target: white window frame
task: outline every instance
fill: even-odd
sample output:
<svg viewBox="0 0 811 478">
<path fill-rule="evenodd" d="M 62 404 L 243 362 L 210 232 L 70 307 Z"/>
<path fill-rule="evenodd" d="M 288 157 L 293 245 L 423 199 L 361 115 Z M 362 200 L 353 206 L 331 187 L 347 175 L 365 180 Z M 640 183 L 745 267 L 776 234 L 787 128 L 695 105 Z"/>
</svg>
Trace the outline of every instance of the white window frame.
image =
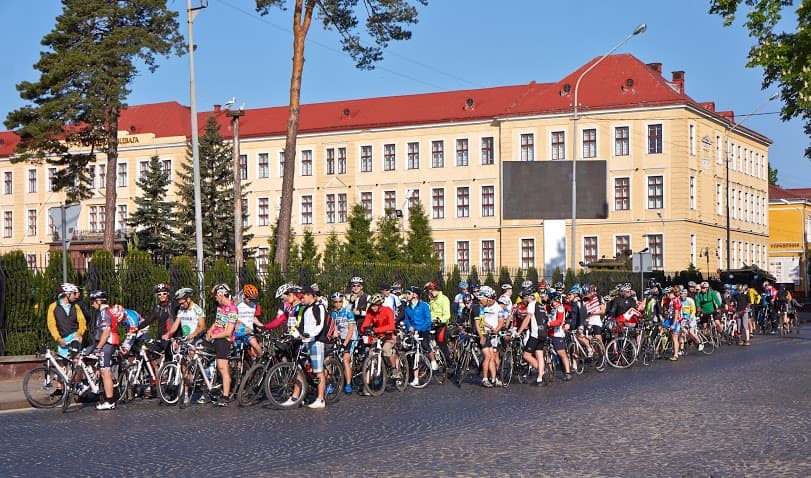
<svg viewBox="0 0 811 478">
<path fill-rule="evenodd" d="M 497 242 L 495 238 L 486 237 L 479 240 L 480 244 L 479 250 L 480 258 L 479 265 L 481 270 L 486 273 L 489 272 L 497 273 L 496 264 L 496 246 Z M 484 253 L 483 244 L 488 241 L 493 243 L 493 260 L 492 258 L 493 265 L 493 269 L 486 269 L 484 262 Z"/>
<path fill-rule="evenodd" d="M 533 236 L 524 236 L 518 238 L 518 261 L 519 267 L 523 270 L 527 270 L 531 267 L 537 267 L 538 259 L 538 239 Z M 524 265 L 523 248 L 523 240 L 532 240 L 533 248 L 533 260 L 525 269 Z"/>
<path fill-rule="evenodd" d="M 645 178 L 644 189 L 645 187 L 645 210 L 663 210 L 668 207 L 666 199 L 667 186 L 666 179 L 666 175 L 662 173 L 663 174 L 654 174 L 646 175 Z M 653 208 L 649 207 L 649 177 L 662 177 L 662 187 L 663 191 L 662 196 L 662 206 L 659 208 Z"/>
<path fill-rule="evenodd" d="M 599 250 L 600 244 L 599 235 L 591 234 L 589 235 L 585 235 L 581 237 L 581 257 L 584 262 L 589 262 L 591 261 L 586 261 L 585 244 L 587 238 L 590 239 L 595 238 L 597 246 L 595 255 L 596 259 L 594 260 L 599 260 L 600 256 L 600 248 Z"/>
<path fill-rule="evenodd" d="M 633 127 L 629 124 L 624 123 L 620 124 L 611 124 L 611 143 L 612 157 L 619 158 L 628 158 L 633 156 L 633 149 L 634 145 L 633 136 Z M 628 155 L 621 155 L 617 154 L 616 133 L 616 128 L 628 128 Z"/>
<path fill-rule="evenodd" d="M 533 130 L 526 130 L 522 131 L 516 131 L 516 160 L 524 162 L 531 162 L 535 161 L 538 154 L 538 143 L 537 141 L 538 135 L 537 131 Z M 533 141 L 531 158 L 524 160 L 522 158 L 522 145 L 521 141 L 523 135 L 532 135 L 532 141 Z"/>
<path fill-rule="evenodd" d="M 633 235 L 629 233 L 625 232 L 626 233 L 616 233 L 612 235 L 612 239 L 614 254 L 616 256 L 618 252 L 617 249 L 617 238 L 625 236 L 628 237 L 628 249 L 633 251 Z M 599 246 L 599 239 L 598 241 L 598 248 Z"/>
</svg>

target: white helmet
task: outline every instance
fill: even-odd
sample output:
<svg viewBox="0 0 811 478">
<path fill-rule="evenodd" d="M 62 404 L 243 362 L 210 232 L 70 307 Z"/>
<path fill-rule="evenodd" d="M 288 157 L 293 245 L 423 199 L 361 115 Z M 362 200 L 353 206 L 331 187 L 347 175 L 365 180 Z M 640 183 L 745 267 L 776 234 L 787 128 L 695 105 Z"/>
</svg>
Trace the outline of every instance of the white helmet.
<svg viewBox="0 0 811 478">
<path fill-rule="evenodd" d="M 60 289 L 63 294 L 68 294 L 72 293 L 79 292 L 79 290 L 77 286 L 71 283 L 65 283 L 61 284 Z"/>
</svg>

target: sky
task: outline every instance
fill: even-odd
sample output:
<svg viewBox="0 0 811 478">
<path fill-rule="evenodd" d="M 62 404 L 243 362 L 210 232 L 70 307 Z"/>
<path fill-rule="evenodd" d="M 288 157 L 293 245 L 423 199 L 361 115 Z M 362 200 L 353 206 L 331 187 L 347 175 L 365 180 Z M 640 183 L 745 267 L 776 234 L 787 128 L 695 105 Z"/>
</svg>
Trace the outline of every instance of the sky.
<svg viewBox="0 0 811 478">
<path fill-rule="evenodd" d="M 685 92 L 697 101 L 714 101 L 718 111 L 733 110 L 738 120 L 755 110 L 742 124 L 771 138 L 770 163 L 779 173 L 779 184 L 784 187 L 811 187 L 811 162 L 802 156 L 809 141 L 799 121 L 781 122 L 779 99 L 763 104 L 776 89 L 762 91 L 762 70 L 745 68 L 747 54 L 752 42 L 739 19 L 732 27 L 724 27 L 721 17 L 708 14 L 709 0 L 670 2 L 591 0 L 546 1 L 540 0 L 429 0 L 429 5 L 422 8 L 411 40 L 391 43 L 373 71 L 359 70 L 340 48 L 338 35 L 314 20 L 306 46 L 301 101 L 307 103 L 520 84 L 557 81 L 586 62 L 607 52 L 643 22 L 648 30 L 625 44 L 617 53 L 631 53 L 645 63 L 661 62 L 666 79 L 674 70 L 685 70 Z M 255 12 L 255 0 L 209 0 L 194 22 L 195 70 L 198 109 L 204 111 L 233 97 L 247 108 L 287 105 L 292 53 L 291 11 L 274 10 L 264 18 Z M 54 0 L 1 0 L 0 18 L 8 19 L 0 31 L 0 43 L 5 45 L 0 76 L 0 119 L 24 104 L 14 86 L 21 81 L 39 78 L 32 65 L 39 59 L 41 38 L 53 28 L 62 3 Z M 130 87 L 129 105 L 171 101 L 190 105 L 188 56 L 159 59 L 159 69 L 154 73 L 143 70 Z M 168 0 L 169 7 L 177 12 L 182 33 L 186 35 L 186 0 Z"/>
</svg>

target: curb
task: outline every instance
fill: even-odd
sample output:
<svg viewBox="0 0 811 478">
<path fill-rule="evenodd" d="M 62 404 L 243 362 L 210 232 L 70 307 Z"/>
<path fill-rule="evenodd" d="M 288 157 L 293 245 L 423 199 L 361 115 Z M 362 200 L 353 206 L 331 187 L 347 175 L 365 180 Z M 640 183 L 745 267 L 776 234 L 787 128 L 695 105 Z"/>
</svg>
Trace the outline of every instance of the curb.
<svg viewBox="0 0 811 478">
<path fill-rule="evenodd" d="M 28 409 L 34 409 L 27 400 L 14 400 L 16 401 L 0 402 L 0 411 L 6 411 Z"/>
</svg>

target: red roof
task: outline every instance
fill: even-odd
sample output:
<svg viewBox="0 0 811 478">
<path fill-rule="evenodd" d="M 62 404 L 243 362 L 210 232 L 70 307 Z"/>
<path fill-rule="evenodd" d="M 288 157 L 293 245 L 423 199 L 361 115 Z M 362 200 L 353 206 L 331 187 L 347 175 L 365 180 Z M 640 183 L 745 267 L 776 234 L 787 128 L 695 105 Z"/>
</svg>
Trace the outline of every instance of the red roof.
<svg viewBox="0 0 811 478">
<path fill-rule="evenodd" d="M 769 200 L 779 200 L 783 199 L 788 200 L 807 200 L 811 201 L 811 188 L 794 188 L 788 189 L 770 185 L 769 188 Z"/>
<path fill-rule="evenodd" d="M 301 105 L 299 133 L 309 133 L 482 120 L 505 117 L 571 112 L 576 79 L 599 58 L 595 58 L 558 82 L 552 83 L 538 83 L 422 94 L 360 99 Z M 698 103 L 684 93 L 684 72 L 674 72 L 670 82 L 661 76 L 661 63 L 646 65 L 630 54 L 608 56 L 582 79 L 578 95 L 580 112 L 606 109 L 648 106 L 688 104 L 728 121 L 733 119 L 730 112 L 715 112 L 713 103 Z M 176 102 L 167 102 L 132 106 L 122 111 L 118 129 L 134 134 L 152 132 L 158 137 L 177 136 L 190 136 L 190 109 Z M 244 137 L 283 136 L 286 131 L 288 106 L 248 109 L 240 120 L 240 134 Z M 230 119 L 223 110 L 198 112 L 198 125 L 201 133 L 210 114 L 216 115 L 224 137 L 232 137 Z M 16 145 L 14 132 L 0 133 L 5 143 L 0 145 L 0 156 L 11 156 Z M 753 131 L 746 130 L 768 142 L 768 138 Z"/>
<path fill-rule="evenodd" d="M 14 152 L 16 147 L 19 142 L 19 138 L 17 134 L 13 132 L 5 131 L 0 131 L 0 157 L 7 157 L 11 156 Z"/>
</svg>

